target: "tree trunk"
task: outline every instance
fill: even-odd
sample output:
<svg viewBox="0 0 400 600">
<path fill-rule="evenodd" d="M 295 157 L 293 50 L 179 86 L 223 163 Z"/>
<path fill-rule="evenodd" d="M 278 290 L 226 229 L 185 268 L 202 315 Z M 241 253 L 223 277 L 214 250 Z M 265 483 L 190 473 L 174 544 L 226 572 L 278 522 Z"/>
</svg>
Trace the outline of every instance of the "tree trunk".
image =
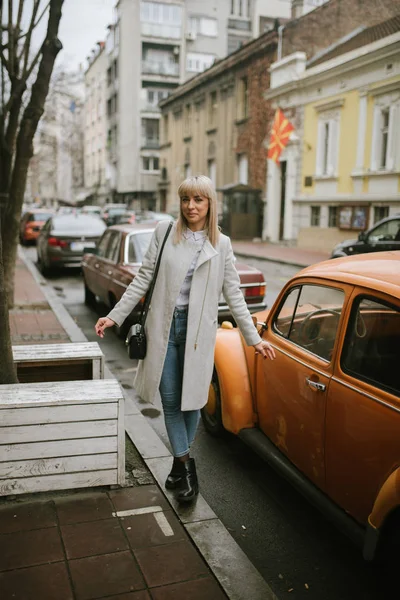
<svg viewBox="0 0 400 600">
<path fill-rule="evenodd" d="M 0 322 L 2 325 L 2 329 L 0 337 L 0 354 L 1 358 L 0 363 L 0 384 L 18 383 L 15 365 L 13 359 L 9 319 L 9 313 L 7 303 L 7 296 L 5 286 L 3 263 L 2 254 L 2 241 L 0 235 Z M 1 220 L 1 206 L 0 208 L 0 222 Z"/>
<path fill-rule="evenodd" d="M 22 117 L 17 138 L 16 153 L 11 180 L 8 202 L 4 215 L 1 233 L 3 241 L 3 261 L 5 277 L 5 286 L 7 293 L 9 307 L 13 306 L 15 264 L 18 239 L 18 233 L 27 177 L 29 162 L 33 154 L 33 139 L 40 119 L 43 113 L 55 60 L 62 47 L 61 43 L 57 38 L 62 8 L 64 0 L 51 0 L 47 32 L 42 49 L 42 55 L 36 80 L 32 87 L 31 97 Z"/>
</svg>

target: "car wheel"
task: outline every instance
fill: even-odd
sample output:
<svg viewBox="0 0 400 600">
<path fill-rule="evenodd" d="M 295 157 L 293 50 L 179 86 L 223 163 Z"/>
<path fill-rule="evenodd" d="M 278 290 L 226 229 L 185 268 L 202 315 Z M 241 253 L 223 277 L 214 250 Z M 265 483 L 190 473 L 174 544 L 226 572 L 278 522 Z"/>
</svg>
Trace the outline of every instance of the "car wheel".
<svg viewBox="0 0 400 600">
<path fill-rule="evenodd" d="M 218 376 L 216 369 L 214 368 L 212 379 L 210 385 L 207 404 L 201 409 L 201 414 L 204 426 L 208 433 L 214 436 L 219 436 L 223 434 L 225 430 L 223 426 L 222 417 L 220 388 Z"/>
<path fill-rule="evenodd" d="M 84 282 L 84 301 L 87 306 L 94 306 L 96 303 L 96 297 L 94 293 L 89 289 L 85 281 Z"/>
<path fill-rule="evenodd" d="M 42 256 L 38 253 L 37 257 L 37 261 L 39 270 L 44 277 L 46 277 L 50 275 L 51 273 L 51 268 L 45 264 L 45 263 Z"/>
</svg>

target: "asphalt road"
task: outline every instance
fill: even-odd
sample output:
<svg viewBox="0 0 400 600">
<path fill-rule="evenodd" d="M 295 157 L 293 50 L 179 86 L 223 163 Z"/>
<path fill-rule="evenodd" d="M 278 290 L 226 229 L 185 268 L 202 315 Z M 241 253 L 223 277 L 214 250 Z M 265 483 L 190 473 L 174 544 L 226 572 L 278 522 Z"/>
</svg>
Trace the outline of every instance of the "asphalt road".
<svg viewBox="0 0 400 600">
<path fill-rule="evenodd" d="M 298 493 L 239 440 L 230 434 L 218 440 L 209 436 L 201 425 L 192 451 L 197 461 L 202 494 L 280 599 L 289 598 L 299 600 L 381 600 L 398 597 L 382 590 L 381 574 L 364 562 L 358 549 Z M 83 286 L 80 272 L 71 270 L 52 277 L 50 281 L 69 312 L 89 339 L 100 343 L 108 365 L 128 394 L 135 398 L 142 412 L 166 444 L 168 443 L 162 417 L 158 408 L 141 402 L 135 395 L 132 384 L 136 368 L 135 362 L 128 359 L 123 342 L 110 330 L 102 341 L 94 334 L 94 325 L 98 317 L 106 314 L 106 307 L 99 305 L 94 310 L 84 305 Z M 298 269 L 266 262 L 248 260 L 263 271 L 267 282 L 267 304 L 271 305 L 285 282 Z M 35 261 L 35 248 L 30 248 L 26 253 Z"/>
</svg>

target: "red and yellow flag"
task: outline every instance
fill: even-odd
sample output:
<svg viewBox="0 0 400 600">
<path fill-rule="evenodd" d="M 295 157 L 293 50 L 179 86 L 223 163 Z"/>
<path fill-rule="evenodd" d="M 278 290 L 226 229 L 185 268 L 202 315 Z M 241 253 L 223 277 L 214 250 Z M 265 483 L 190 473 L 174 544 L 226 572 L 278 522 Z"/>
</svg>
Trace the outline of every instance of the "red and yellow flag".
<svg viewBox="0 0 400 600">
<path fill-rule="evenodd" d="M 269 144 L 267 157 L 279 164 L 281 154 L 288 142 L 292 131 L 294 131 L 294 127 L 285 116 L 281 109 L 278 108 L 276 111 Z"/>
</svg>

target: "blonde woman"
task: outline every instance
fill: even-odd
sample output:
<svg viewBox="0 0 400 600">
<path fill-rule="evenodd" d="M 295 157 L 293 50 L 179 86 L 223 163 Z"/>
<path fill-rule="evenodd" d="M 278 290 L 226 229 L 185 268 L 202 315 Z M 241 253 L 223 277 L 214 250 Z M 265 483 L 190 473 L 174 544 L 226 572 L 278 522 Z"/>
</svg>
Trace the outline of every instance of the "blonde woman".
<svg viewBox="0 0 400 600">
<path fill-rule="evenodd" d="M 137 392 L 145 401 L 153 402 L 159 390 L 161 397 L 166 428 L 174 457 L 172 468 L 165 484 L 168 489 L 176 489 L 178 502 L 191 502 L 199 492 L 195 463 L 189 452 L 199 423 L 200 410 L 206 403 L 213 370 L 219 298 L 223 294 L 247 344 L 253 346 L 264 358 L 275 359 L 273 347 L 259 337 L 240 289 L 240 280 L 235 267 L 230 239 L 219 231 L 217 220 L 217 207 L 216 192 L 210 179 L 204 176 L 193 176 L 184 180 L 179 187 L 180 212 L 165 245 L 146 324 L 147 344 L 147 357 L 139 363 L 135 384 Z M 169 223 L 164 221 L 157 225 L 141 268 L 119 302 L 107 316 L 99 319 L 95 327 L 97 335 L 103 338 L 105 329 L 116 324 L 120 326 L 146 292 L 152 279 L 158 252 L 164 239 Z"/>
</svg>

